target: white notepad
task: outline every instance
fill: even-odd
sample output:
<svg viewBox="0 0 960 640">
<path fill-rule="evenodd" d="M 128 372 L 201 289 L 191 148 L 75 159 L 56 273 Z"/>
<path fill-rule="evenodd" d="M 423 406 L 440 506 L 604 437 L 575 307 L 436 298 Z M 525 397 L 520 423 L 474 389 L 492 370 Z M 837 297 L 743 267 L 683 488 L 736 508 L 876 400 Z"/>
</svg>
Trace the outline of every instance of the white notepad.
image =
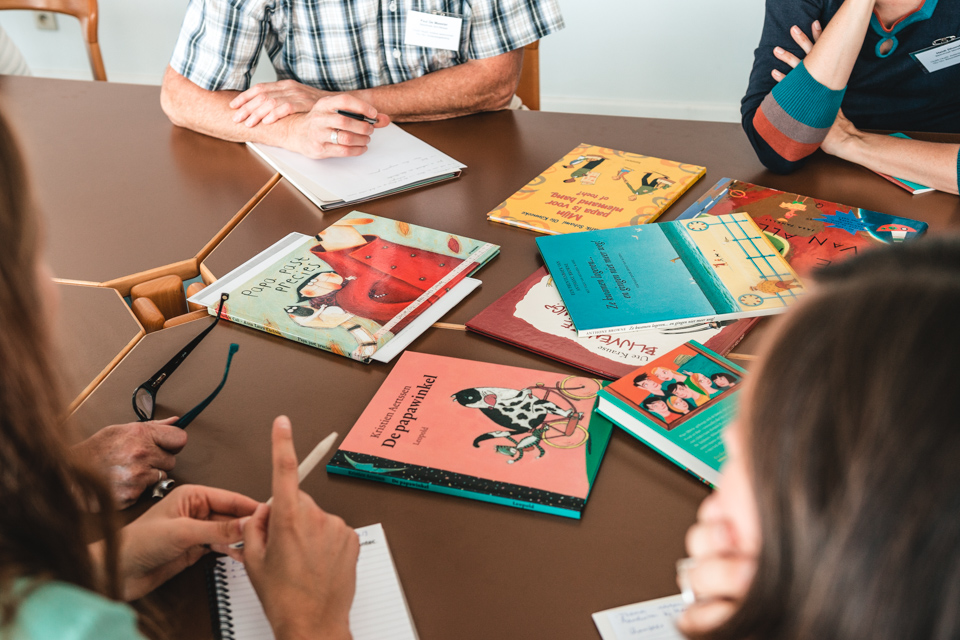
<svg viewBox="0 0 960 640">
<path fill-rule="evenodd" d="M 675 622 L 685 608 L 681 595 L 676 595 L 624 606 L 591 614 L 603 640 L 683 640 L 682 634 L 676 629 Z"/>
<path fill-rule="evenodd" d="M 382 525 L 375 524 L 355 530 L 360 538 L 360 551 L 357 567 L 357 577 L 355 598 L 349 615 L 350 627 L 354 640 L 417 640 L 417 635 L 386 540 Z M 219 620 L 219 637 L 223 640 L 274 640 L 274 636 L 259 599 L 248 577 L 243 564 L 227 557 L 218 559 L 213 570 L 215 605 Z"/>
</svg>

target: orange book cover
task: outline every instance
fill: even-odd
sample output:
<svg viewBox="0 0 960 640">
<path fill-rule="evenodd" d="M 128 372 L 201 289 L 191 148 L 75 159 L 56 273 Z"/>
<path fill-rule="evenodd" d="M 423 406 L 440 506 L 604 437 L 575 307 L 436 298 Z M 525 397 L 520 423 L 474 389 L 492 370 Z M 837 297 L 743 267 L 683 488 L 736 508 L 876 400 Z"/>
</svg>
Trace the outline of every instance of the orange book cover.
<svg viewBox="0 0 960 640">
<path fill-rule="evenodd" d="M 486 363 L 406 351 L 326 466 L 328 471 L 579 519 L 611 435 L 612 424 L 593 410 L 603 383 L 593 378 Z"/>
<path fill-rule="evenodd" d="M 654 220 L 705 173 L 705 167 L 586 144 L 581 144 L 488 214 L 488 219 L 548 234 L 559 234 L 640 225 Z"/>
</svg>

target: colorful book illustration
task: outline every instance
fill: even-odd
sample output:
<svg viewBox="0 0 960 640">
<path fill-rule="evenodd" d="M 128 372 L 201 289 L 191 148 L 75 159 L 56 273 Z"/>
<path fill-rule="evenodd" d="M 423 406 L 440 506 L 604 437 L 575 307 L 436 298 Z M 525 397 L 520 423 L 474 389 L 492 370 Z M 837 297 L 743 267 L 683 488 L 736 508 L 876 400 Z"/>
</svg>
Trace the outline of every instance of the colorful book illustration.
<svg viewBox="0 0 960 640">
<path fill-rule="evenodd" d="M 536 242 L 580 337 L 761 316 L 783 312 L 806 292 L 799 277 L 747 214 L 734 214 L 558 236 L 539 237 Z"/>
<path fill-rule="evenodd" d="M 684 636 L 676 629 L 676 620 L 687 607 L 680 594 L 615 608 L 591 614 L 602 640 L 684 640 Z"/>
<path fill-rule="evenodd" d="M 215 315 L 223 292 L 230 295 L 223 312 L 223 318 L 357 360 L 387 362 L 481 283 L 468 277 L 498 253 L 500 246 L 355 211 L 314 236 L 293 233 L 189 299 L 205 306 Z"/>
<path fill-rule="evenodd" d="M 724 178 L 678 217 L 677 221 L 691 219 L 705 214 L 716 215 L 743 213 L 749 214 L 796 271 L 804 278 L 817 268 L 855 255 L 861 251 L 884 244 L 900 242 L 918 237 L 927 230 L 926 223 L 785 192 L 728 178 Z"/>
<path fill-rule="evenodd" d="M 704 167 L 585 144 L 581 144 L 488 214 L 488 219 L 548 234 L 560 234 L 637 225 L 654 220 L 706 172 Z"/>
<path fill-rule="evenodd" d="M 593 413 L 601 382 L 595 379 L 410 352 L 401 357 L 327 466 L 328 472 L 353 476 L 579 519 L 613 430 L 611 423 Z"/>
<path fill-rule="evenodd" d="M 574 366 L 601 377 L 611 379 L 619 378 L 688 340 L 695 340 L 723 355 L 735 347 L 758 319 L 750 319 L 696 324 L 666 329 L 614 334 L 601 334 L 580 339 L 547 268 L 542 267 L 467 323 L 467 329 Z"/>
<path fill-rule="evenodd" d="M 733 363 L 696 342 L 690 341 L 611 384 L 600 392 L 598 411 L 622 428 L 704 482 L 715 487 L 725 455 L 721 434 L 724 427 L 733 419 L 736 409 L 736 399 L 745 371 Z"/>
<path fill-rule="evenodd" d="M 913 195 L 935 191 L 932 187 L 882 173 L 876 172 L 877 174 L 909 192 Z M 905 139 L 912 139 L 904 133 L 897 132 L 897 133 L 888 134 L 892 136 Z"/>
</svg>

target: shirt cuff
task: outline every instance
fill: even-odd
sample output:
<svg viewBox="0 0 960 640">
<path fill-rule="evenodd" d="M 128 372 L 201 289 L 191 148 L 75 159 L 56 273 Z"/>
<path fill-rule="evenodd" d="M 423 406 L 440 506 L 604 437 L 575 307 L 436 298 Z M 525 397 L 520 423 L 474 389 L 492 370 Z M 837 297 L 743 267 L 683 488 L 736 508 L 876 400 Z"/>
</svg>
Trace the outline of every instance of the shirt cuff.
<svg viewBox="0 0 960 640">
<path fill-rule="evenodd" d="M 789 73 L 773 88 L 771 95 L 784 112 L 803 125 L 816 129 L 822 129 L 831 127 L 839 111 L 846 89 L 832 90 L 818 82 L 806 69 L 802 62 Z"/>
</svg>

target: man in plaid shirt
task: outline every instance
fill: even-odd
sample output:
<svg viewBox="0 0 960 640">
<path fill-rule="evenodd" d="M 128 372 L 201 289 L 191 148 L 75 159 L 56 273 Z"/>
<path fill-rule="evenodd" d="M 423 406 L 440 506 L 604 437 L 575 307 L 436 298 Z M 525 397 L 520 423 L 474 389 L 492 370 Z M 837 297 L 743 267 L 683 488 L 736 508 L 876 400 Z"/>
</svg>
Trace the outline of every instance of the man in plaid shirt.
<svg viewBox="0 0 960 640">
<path fill-rule="evenodd" d="M 564 27 L 557 0 L 190 0 L 177 45 L 163 81 L 161 105 L 173 123 L 226 140 L 260 142 L 293 150 L 311 157 L 354 156 L 364 152 L 374 130 L 394 119 L 401 121 L 433 120 L 510 107 L 520 73 L 524 46 Z M 408 27 L 418 14 L 460 18 L 459 43 L 447 49 L 408 45 Z M 266 49 L 279 81 L 249 86 L 262 48 Z M 338 115 L 337 109 L 355 112 L 377 121 L 375 125 Z"/>
</svg>

